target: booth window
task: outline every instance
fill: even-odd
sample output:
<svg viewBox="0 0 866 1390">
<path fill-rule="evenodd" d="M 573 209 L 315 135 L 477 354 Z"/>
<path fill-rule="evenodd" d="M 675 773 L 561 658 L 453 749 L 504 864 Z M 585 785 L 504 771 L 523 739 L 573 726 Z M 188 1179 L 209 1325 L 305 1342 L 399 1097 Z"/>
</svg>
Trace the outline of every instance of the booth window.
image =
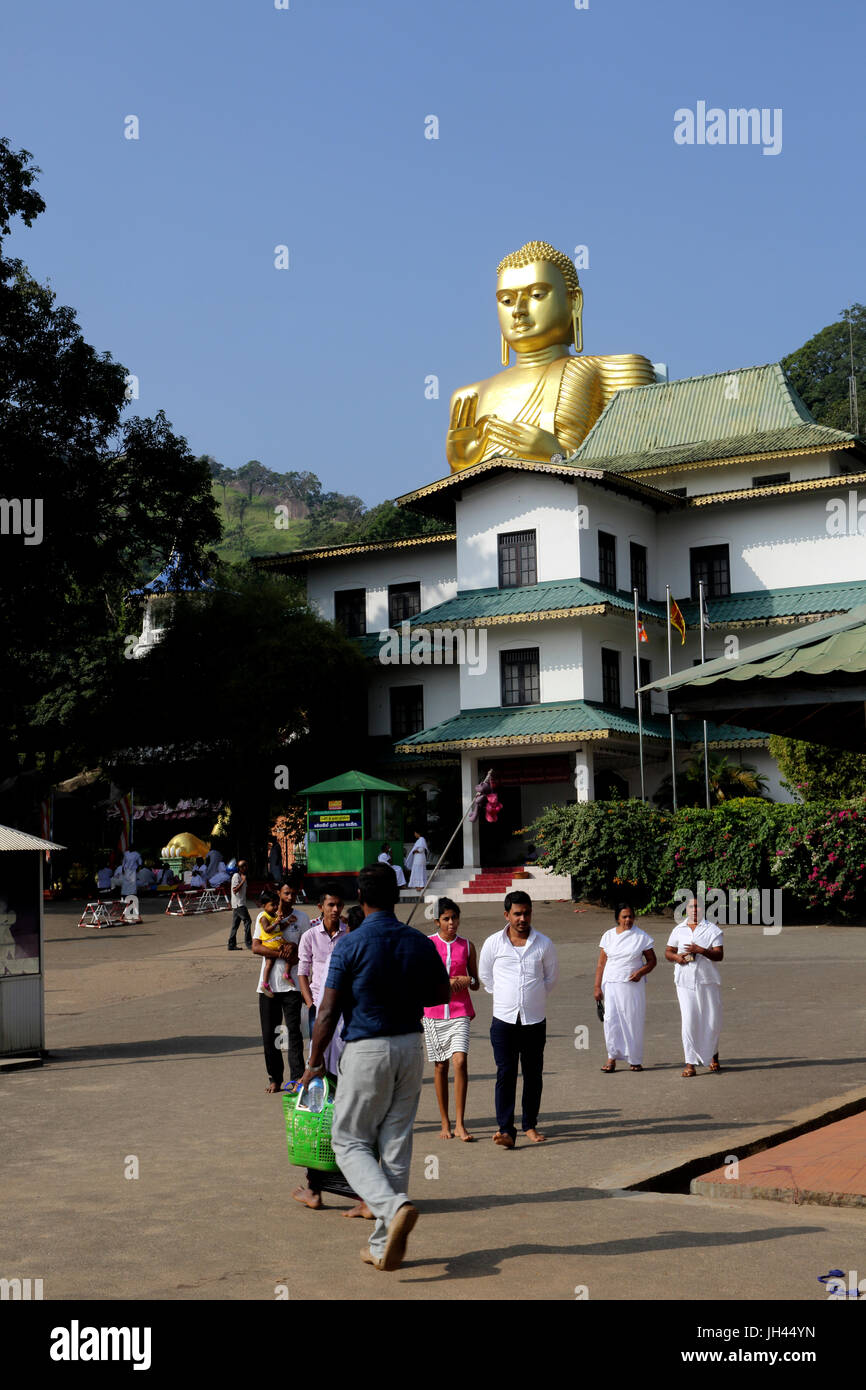
<svg viewBox="0 0 866 1390">
<path fill-rule="evenodd" d="M 540 703 L 539 648 L 533 648 L 501 652 L 501 700 L 503 706 L 517 706 Z"/>
<path fill-rule="evenodd" d="M 691 595 L 693 599 L 698 599 L 700 582 L 704 583 L 704 594 L 706 598 L 716 598 L 725 597 L 730 594 L 730 576 L 729 545 L 724 544 L 690 549 L 691 581 Z"/>
<path fill-rule="evenodd" d="M 405 620 L 409 620 L 421 611 L 420 582 L 416 581 L 388 586 L 388 601 L 389 623 L 390 627 L 396 627 Z"/>
<path fill-rule="evenodd" d="M 537 584 L 537 547 L 535 530 L 518 532 L 500 534 L 497 538 L 498 545 L 499 587 L 503 589 Z"/>
<path fill-rule="evenodd" d="M 361 588 L 335 592 L 335 621 L 347 637 L 352 638 L 366 635 L 366 590 Z"/>
<path fill-rule="evenodd" d="M 612 535 L 599 531 L 598 538 L 599 583 L 607 588 L 616 589 L 617 585 L 616 560 L 616 538 Z"/>
<path fill-rule="evenodd" d="M 617 708 L 621 705 L 620 690 L 620 656 L 619 652 L 606 648 L 602 648 L 602 669 L 603 703 L 607 706 Z"/>
<path fill-rule="evenodd" d="M 390 688 L 391 737 L 397 739 L 417 733 L 423 728 L 423 685 Z"/>
</svg>

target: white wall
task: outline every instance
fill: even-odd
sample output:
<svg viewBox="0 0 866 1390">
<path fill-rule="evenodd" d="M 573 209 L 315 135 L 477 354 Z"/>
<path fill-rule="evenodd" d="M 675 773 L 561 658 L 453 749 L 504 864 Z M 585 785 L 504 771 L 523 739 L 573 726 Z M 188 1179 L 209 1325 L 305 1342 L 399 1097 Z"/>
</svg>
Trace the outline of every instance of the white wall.
<svg viewBox="0 0 866 1390">
<path fill-rule="evenodd" d="M 484 629 L 487 635 L 486 670 L 472 675 L 465 666 L 460 672 L 460 704 L 463 709 L 499 706 L 501 702 L 500 655 L 502 651 L 531 647 L 539 648 L 540 702 L 569 701 L 582 698 L 583 686 L 581 662 L 580 625 L 577 619 L 497 626 Z"/>
<path fill-rule="evenodd" d="M 499 585 L 497 537 L 498 533 L 535 529 L 538 534 L 537 558 L 539 582 L 574 577 L 578 572 L 577 496 L 574 482 L 548 475 L 525 472 L 478 483 L 468 488 L 456 505 L 457 535 L 457 562 L 460 590 L 495 587 Z"/>
<path fill-rule="evenodd" d="M 830 476 L 839 472 L 839 459 L 847 457 L 849 451 L 834 451 L 830 454 L 761 459 L 739 464 L 723 464 L 693 469 L 675 468 L 666 473 L 646 477 L 646 482 L 662 489 L 686 487 L 687 496 L 751 488 L 755 477 L 789 473 L 791 482 Z"/>
<path fill-rule="evenodd" d="M 689 548 L 727 543 L 729 547 L 732 592 L 866 580 L 866 536 L 859 534 L 830 535 L 828 527 L 837 509 L 828 510 L 829 502 L 847 502 L 848 490 L 841 479 L 838 492 L 809 492 L 787 497 L 756 498 L 723 506 L 691 509 L 685 514 L 660 516 L 658 531 L 659 575 L 662 595 L 664 583 L 670 582 L 674 596 L 688 594 L 690 587 Z"/>
<path fill-rule="evenodd" d="M 457 589 L 456 558 L 454 543 L 450 542 L 413 548 L 404 547 L 334 560 L 320 561 L 310 565 L 307 578 L 307 594 L 326 620 L 334 621 L 334 591 L 362 588 L 367 589 L 367 633 L 378 632 L 388 626 L 388 585 L 418 581 L 421 586 L 421 609 L 426 609 L 453 597 Z"/>
<path fill-rule="evenodd" d="M 600 582 L 598 534 L 600 530 L 616 538 L 617 588 L 631 591 L 630 543 L 634 542 L 647 548 L 647 574 L 648 594 L 651 598 L 657 594 L 657 512 L 650 506 L 632 501 L 606 489 L 581 480 L 577 489 L 579 504 L 585 507 L 585 528 L 581 530 L 580 577 Z"/>
<path fill-rule="evenodd" d="M 368 731 L 371 736 L 390 735 L 390 691 L 391 687 L 422 685 L 424 689 L 423 704 L 423 728 L 429 728 L 459 713 L 459 676 L 456 667 L 414 666 L 377 666 L 371 678 L 368 690 Z"/>
</svg>

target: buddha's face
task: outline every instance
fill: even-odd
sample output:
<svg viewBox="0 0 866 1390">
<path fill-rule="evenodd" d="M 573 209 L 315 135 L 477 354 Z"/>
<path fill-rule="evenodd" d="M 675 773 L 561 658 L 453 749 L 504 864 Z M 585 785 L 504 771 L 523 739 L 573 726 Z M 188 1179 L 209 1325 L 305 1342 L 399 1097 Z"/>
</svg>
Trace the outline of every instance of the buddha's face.
<svg viewBox="0 0 866 1390">
<path fill-rule="evenodd" d="M 537 261 L 522 267 L 506 267 L 499 275 L 497 285 L 498 316 L 502 335 L 517 354 L 524 353 L 560 344 L 567 345 L 572 341 L 572 301 L 560 270 L 549 262 Z"/>
</svg>

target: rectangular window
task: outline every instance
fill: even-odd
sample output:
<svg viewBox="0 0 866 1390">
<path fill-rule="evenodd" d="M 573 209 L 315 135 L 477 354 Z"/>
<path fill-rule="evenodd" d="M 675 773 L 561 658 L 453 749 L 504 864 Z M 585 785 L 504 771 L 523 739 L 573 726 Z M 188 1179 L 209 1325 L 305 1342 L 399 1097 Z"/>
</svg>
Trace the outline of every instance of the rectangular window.
<svg viewBox="0 0 866 1390">
<path fill-rule="evenodd" d="M 347 637 L 358 637 L 366 634 L 366 590 L 362 588 L 335 592 L 335 621 Z"/>
<path fill-rule="evenodd" d="M 637 589 L 639 598 L 643 600 L 647 600 L 647 548 L 633 542 L 630 545 L 631 577 L 631 590 Z"/>
<path fill-rule="evenodd" d="M 767 487 L 782 484 L 786 484 L 790 482 L 790 472 L 782 472 L 768 475 L 761 475 L 753 477 L 752 484 L 753 488 Z"/>
<path fill-rule="evenodd" d="M 602 648 L 603 703 L 607 706 L 619 708 L 621 704 L 620 691 L 620 653 L 606 648 Z"/>
<path fill-rule="evenodd" d="M 640 680 L 635 679 L 635 688 L 648 684 L 651 679 L 651 664 L 648 659 L 640 658 Z M 641 695 L 641 709 L 643 720 L 651 718 L 651 700 L 650 691 Z M 633 676 L 636 676 L 635 668 L 636 664 L 635 658 L 632 658 Z"/>
<path fill-rule="evenodd" d="M 420 731 L 423 727 L 423 685 L 390 688 L 391 737 L 395 739 L 403 738 Z"/>
<path fill-rule="evenodd" d="M 539 648 L 532 648 L 501 652 L 501 702 L 503 706 L 516 706 L 540 703 Z"/>
<path fill-rule="evenodd" d="M 617 585 L 616 566 L 616 540 L 614 536 L 600 531 L 598 537 L 599 583 L 607 588 L 616 589 Z"/>
<path fill-rule="evenodd" d="M 535 530 L 498 534 L 499 587 L 504 588 L 520 587 L 537 583 L 537 551 Z"/>
<path fill-rule="evenodd" d="M 724 597 L 730 595 L 730 579 L 729 546 L 725 544 L 690 549 L 691 585 L 691 597 L 697 600 L 699 593 L 699 583 L 703 581 L 705 598 Z"/>
<path fill-rule="evenodd" d="M 421 611 L 420 588 L 420 581 L 405 583 L 388 586 L 388 602 L 389 626 L 395 628 L 403 621 L 412 618 Z"/>
</svg>

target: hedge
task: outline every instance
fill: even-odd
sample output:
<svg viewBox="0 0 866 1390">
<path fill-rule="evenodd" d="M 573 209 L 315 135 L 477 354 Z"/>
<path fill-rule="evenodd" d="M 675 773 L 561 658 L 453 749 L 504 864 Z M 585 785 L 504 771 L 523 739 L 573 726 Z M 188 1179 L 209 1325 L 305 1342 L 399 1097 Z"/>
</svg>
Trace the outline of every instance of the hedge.
<svg viewBox="0 0 866 1390">
<path fill-rule="evenodd" d="M 853 920 L 866 916 L 866 800 L 839 802 L 772 803 L 759 798 L 741 798 L 706 809 L 685 808 L 674 812 L 649 806 L 640 801 L 594 802 L 548 808 L 529 830 L 538 848 L 540 864 L 556 873 L 572 875 L 580 897 L 608 903 L 627 898 L 639 910 L 661 912 L 675 903 L 677 892 L 704 882 L 708 889 L 782 889 L 786 906 L 838 920 Z"/>
</svg>

